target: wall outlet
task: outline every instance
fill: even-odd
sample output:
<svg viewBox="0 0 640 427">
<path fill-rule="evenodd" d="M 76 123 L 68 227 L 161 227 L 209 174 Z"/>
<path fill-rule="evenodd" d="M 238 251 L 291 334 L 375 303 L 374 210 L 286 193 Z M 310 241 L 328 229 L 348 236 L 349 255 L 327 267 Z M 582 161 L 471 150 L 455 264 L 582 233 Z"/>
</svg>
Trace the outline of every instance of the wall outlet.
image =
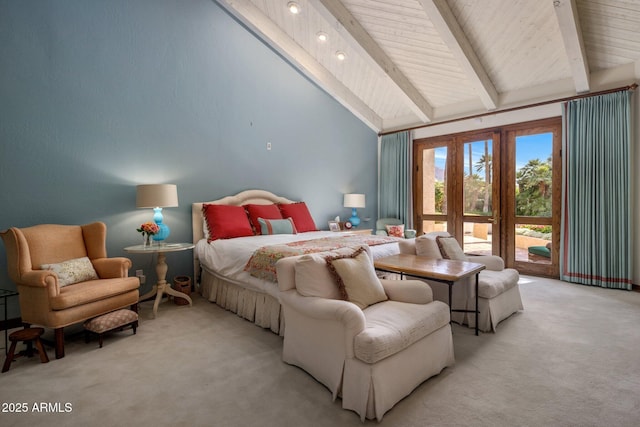
<svg viewBox="0 0 640 427">
<path fill-rule="evenodd" d="M 140 284 L 145 284 L 146 278 L 146 277 L 143 272 L 143 270 L 136 270 L 136 277 L 138 277 L 140 282 Z"/>
</svg>

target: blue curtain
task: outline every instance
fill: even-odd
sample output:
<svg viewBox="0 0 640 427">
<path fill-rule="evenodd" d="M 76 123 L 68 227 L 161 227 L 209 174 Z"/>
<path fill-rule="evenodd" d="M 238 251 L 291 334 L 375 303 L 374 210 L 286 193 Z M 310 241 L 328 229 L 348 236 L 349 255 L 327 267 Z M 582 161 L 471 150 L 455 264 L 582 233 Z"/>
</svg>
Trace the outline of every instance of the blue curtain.
<svg viewBox="0 0 640 427">
<path fill-rule="evenodd" d="M 380 170 L 379 218 L 399 218 L 409 229 L 413 226 L 412 203 L 411 192 L 412 188 L 411 177 L 411 144 L 409 131 L 381 136 Z"/>
<path fill-rule="evenodd" d="M 563 191 L 561 233 L 560 272 L 562 280 L 589 285 L 630 290 L 632 286 L 632 260 L 630 166 L 631 127 L 632 123 L 631 102 L 632 92 L 625 91 L 575 100 L 565 104 L 563 110 Z"/>
</svg>

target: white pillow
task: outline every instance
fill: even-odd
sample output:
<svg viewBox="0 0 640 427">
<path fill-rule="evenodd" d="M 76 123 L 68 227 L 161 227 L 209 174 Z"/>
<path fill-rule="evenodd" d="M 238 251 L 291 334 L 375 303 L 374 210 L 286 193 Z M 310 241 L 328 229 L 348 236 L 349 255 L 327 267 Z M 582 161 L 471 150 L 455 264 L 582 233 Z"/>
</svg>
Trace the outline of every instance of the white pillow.
<svg viewBox="0 0 640 427">
<path fill-rule="evenodd" d="M 463 251 L 458 242 L 454 237 L 450 236 L 449 237 L 437 236 L 436 241 L 443 258 L 447 259 L 464 261 L 468 259 L 467 258 Z"/>
<path fill-rule="evenodd" d="M 355 249 L 347 247 L 338 249 L 330 252 L 314 253 L 301 256 L 295 263 L 295 277 L 296 289 L 301 295 L 311 297 L 318 297 L 330 299 L 341 299 L 339 290 L 332 275 L 327 267 L 327 263 L 325 259 L 328 255 L 352 255 Z"/>
<path fill-rule="evenodd" d="M 440 250 L 436 241 L 433 237 L 423 235 L 415 239 L 415 245 L 416 255 L 425 257 L 431 259 L 443 259 Z"/>
<path fill-rule="evenodd" d="M 351 302 L 355 304 L 362 309 L 379 302 L 386 301 L 388 298 L 380 281 L 377 276 L 372 262 L 366 252 L 366 248 L 360 248 L 351 255 L 340 255 L 326 258 L 328 269 L 333 272 L 340 291 L 341 298 Z"/>
<path fill-rule="evenodd" d="M 40 268 L 43 270 L 49 270 L 55 272 L 58 277 L 58 283 L 60 287 L 69 285 L 88 280 L 94 280 L 99 278 L 91 262 L 88 257 L 79 258 L 68 260 L 60 263 L 42 264 Z"/>
</svg>

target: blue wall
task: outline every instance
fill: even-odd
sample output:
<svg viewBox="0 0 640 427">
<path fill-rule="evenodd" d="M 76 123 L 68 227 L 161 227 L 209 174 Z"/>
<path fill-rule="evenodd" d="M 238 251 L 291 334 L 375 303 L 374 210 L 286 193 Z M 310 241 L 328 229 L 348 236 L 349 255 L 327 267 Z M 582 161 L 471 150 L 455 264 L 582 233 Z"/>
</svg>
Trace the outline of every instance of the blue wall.
<svg viewBox="0 0 640 427">
<path fill-rule="evenodd" d="M 135 229 L 152 215 L 151 211 L 135 209 L 135 185 L 142 183 L 175 183 L 178 187 L 180 207 L 164 209 L 165 222 L 172 227 L 171 241 L 191 241 L 190 203 L 210 200 L 251 188 L 263 188 L 293 199 L 306 200 L 319 227 L 327 229 L 326 221 L 336 215 L 351 216 L 341 205 L 344 192 L 361 192 L 367 194 L 367 208 L 360 210 L 361 217 L 374 217 L 377 203 L 377 135 L 242 26 L 211 0 L 70 0 L 28 1 L 0 0 L 0 229 L 47 223 L 80 224 L 100 220 L 108 225 L 107 246 L 109 256 L 126 256 L 122 248 L 142 241 Z M 168 254 L 169 276 L 192 274 L 191 252 Z M 148 290 L 155 277 L 151 256 L 130 255 L 136 269 L 143 268 L 150 279 L 142 290 Z M 0 245 L 0 287 L 14 289 L 7 275 L 4 245 Z M 273 150 L 266 151 L 266 142 L 272 142 Z"/>
</svg>

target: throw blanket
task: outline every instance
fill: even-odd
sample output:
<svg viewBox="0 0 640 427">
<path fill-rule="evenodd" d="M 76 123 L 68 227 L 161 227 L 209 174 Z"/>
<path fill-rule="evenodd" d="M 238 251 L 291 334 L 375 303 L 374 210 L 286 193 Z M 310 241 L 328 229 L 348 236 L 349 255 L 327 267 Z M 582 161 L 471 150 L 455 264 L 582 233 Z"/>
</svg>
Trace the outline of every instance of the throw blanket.
<svg viewBox="0 0 640 427">
<path fill-rule="evenodd" d="M 372 246 L 396 242 L 401 239 L 395 237 L 372 235 L 359 235 L 355 234 L 294 242 L 285 244 L 266 246 L 257 249 L 246 264 L 244 270 L 249 272 L 252 276 L 273 282 L 277 281 L 275 266 L 278 260 L 287 257 L 329 251 L 346 247 L 356 247 L 364 245 Z"/>
</svg>

